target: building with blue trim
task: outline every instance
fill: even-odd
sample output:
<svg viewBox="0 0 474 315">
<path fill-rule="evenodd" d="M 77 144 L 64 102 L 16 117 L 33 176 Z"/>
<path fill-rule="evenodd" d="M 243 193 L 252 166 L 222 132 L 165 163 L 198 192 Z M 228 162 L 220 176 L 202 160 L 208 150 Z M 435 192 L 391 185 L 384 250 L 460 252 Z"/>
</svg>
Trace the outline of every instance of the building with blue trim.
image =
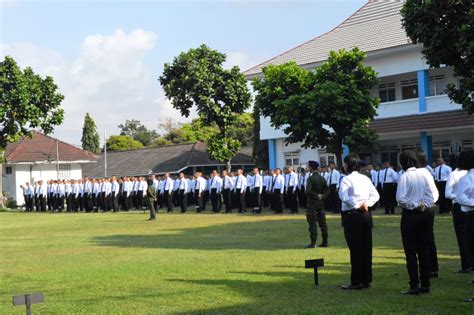
<svg viewBox="0 0 474 315">
<path fill-rule="evenodd" d="M 448 67 L 430 69 L 423 58 L 420 45 L 413 45 L 402 27 L 400 11 L 403 1 L 383 1 L 371 0 L 334 29 L 264 62 L 244 72 L 246 78 L 250 80 L 260 75 L 264 66 L 271 64 L 282 64 L 289 61 L 295 61 L 301 68 L 312 69 L 325 62 L 330 51 L 358 47 L 368 54 L 365 63 L 373 67 L 378 73 L 380 81 L 379 85 L 373 87 L 371 93 L 381 99 L 376 118 L 372 124 L 379 137 L 377 151 L 358 152 L 368 163 L 390 161 L 393 165 L 397 165 L 398 156 L 403 150 L 421 148 L 426 152 L 430 161 L 440 157 L 448 158 L 451 153 L 474 148 L 474 117 L 464 112 L 459 104 L 453 104 L 444 91 L 449 83 L 459 84 L 458 79 L 454 77 L 452 68 Z M 260 139 L 268 141 L 270 168 L 303 165 L 309 160 L 318 159 L 323 166 L 335 160 L 335 156 L 322 149 L 305 149 L 299 143 L 286 145 L 284 131 L 272 127 L 268 118 L 260 117 Z M 345 153 L 349 152 L 350 148 L 345 148 Z"/>
</svg>

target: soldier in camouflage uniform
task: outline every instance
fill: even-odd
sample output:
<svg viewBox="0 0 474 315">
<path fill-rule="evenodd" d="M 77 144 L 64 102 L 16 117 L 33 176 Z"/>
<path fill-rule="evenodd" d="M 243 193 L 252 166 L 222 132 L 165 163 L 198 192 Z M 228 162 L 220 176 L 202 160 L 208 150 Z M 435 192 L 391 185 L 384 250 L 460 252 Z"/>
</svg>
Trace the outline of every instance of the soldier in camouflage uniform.
<svg viewBox="0 0 474 315">
<path fill-rule="evenodd" d="M 328 247 L 328 230 L 324 208 L 324 201 L 330 193 L 330 191 L 325 179 L 318 173 L 319 163 L 315 161 L 308 161 L 308 167 L 311 175 L 308 179 L 306 188 L 307 200 L 307 213 L 306 215 L 309 226 L 310 237 L 311 243 L 306 248 L 316 248 L 317 232 L 317 225 L 320 225 L 322 237 L 322 242 L 319 247 Z"/>
</svg>

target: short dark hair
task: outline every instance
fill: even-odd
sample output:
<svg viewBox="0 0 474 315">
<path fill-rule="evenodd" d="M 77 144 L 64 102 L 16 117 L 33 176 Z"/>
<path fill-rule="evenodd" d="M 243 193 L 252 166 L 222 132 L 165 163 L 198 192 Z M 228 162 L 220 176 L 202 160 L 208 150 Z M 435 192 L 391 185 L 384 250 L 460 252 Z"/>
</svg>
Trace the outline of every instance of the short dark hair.
<svg viewBox="0 0 474 315">
<path fill-rule="evenodd" d="M 344 162 L 346 165 L 346 169 L 349 174 L 355 171 L 359 171 L 360 169 L 361 164 L 360 162 L 360 158 L 357 154 L 353 153 L 351 153 L 344 158 Z"/>
<path fill-rule="evenodd" d="M 459 155 L 459 168 L 465 170 L 469 170 L 474 168 L 474 150 L 470 150 L 466 151 L 462 151 Z"/>
<path fill-rule="evenodd" d="M 424 151 L 421 150 L 417 152 L 418 164 L 420 168 L 425 167 L 429 164 L 428 163 L 426 155 L 424 152 Z"/>
<path fill-rule="evenodd" d="M 411 150 L 407 150 L 403 152 L 402 152 L 399 157 L 399 162 L 402 167 L 402 169 L 406 171 L 408 169 L 413 167 L 417 168 L 419 167 L 418 154 Z"/>
</svg>

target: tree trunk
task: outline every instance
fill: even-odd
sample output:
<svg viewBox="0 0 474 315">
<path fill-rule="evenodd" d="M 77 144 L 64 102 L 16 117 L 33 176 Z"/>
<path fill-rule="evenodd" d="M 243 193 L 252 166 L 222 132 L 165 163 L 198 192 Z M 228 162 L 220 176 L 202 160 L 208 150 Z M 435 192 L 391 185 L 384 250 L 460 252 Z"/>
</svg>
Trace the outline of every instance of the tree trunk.
<svg viewBox="0 0 474 315">
<path fill-rule="evenodd" d="M 1 150 L 0 161 L 0 209 L 6 208 L 5 207 L 5 206 L 3 194 L 3 164 L 4 154 L 4 150 Z"/>
<path fill-rule="evenodd" d="M 340 140 L 336 139 L 335 142 L 334 149 L 334 153 L 336 156 L 337 167 L 340 169 L 344 168 L 343 167 L 343 165 L 342 152 L 343 152 L 342 147 L 342 140 Z"/>
<path fill-rule="evenodd" d="M 231 171 L 231 160 L 228 160 L 226 163 L 226 170 L 229 175 Z"/>
</svg>

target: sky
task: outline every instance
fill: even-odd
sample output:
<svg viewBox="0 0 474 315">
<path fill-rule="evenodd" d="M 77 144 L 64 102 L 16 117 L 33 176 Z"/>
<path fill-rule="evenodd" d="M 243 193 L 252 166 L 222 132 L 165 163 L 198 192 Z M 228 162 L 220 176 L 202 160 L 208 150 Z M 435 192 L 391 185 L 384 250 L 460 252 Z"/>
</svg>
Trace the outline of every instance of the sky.
<svg viewBox="0 0 474 315">
<path fill-rule="evenodd" d="M 222 0 L 218 1 L 180 0 L 171 1 L 147 0 L 137 1 L 89 0 L 85 1 L 53 0 L 0 0 L 0 58 L 10 54 L 22 67 L 30 66 L 39 74 L 52 76 L 65 98 L 62 105 L 66 113 L 63 124 L 55 128 L 54 136 L 64 141 L 77 145 L 81 144 L 82 127 L 85 114 L 89 112 L 95 121 L 102 139 L 105 130 L 110 135 L 119 133 L 118 125 L 129 119 L 138 119 L 149 128 L 157 129 L 159 122 L 169 117 L 183 123 L 194 117 L 182 118 L 165 96 L 158 80 L 162 72 L 164 63 L 173 61 L 173 57 L 186 50 L 205 44 L 228 55 L 225 67 L 237 65 L 243 71 L 332 29 L 364 4 L 366 0 Z"/>
</svg>

